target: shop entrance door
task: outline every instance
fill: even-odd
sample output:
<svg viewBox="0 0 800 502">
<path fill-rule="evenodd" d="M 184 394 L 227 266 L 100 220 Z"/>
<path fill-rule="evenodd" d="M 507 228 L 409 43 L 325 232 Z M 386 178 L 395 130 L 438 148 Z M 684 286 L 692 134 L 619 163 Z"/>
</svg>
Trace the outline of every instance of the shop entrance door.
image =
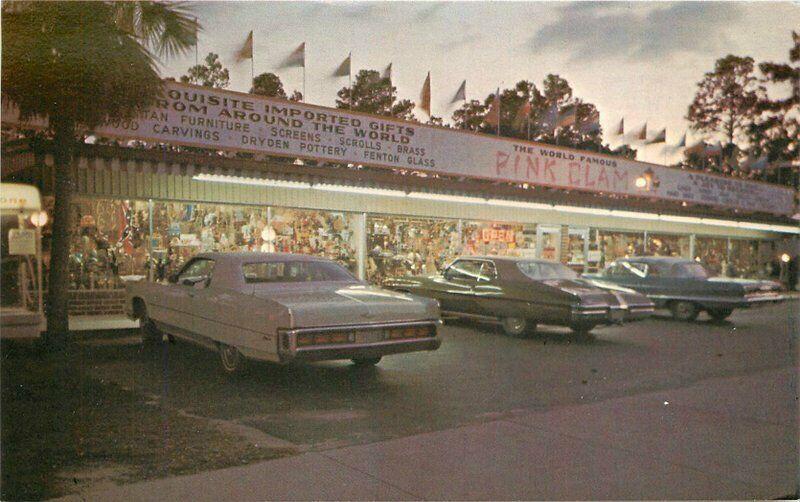
<svg viewBox="0 0 800 502">
<path fill-rule="evenodd" d="M 567 251 L 566 255 L 567 265 L 577 273 L 582 273 L 586 272 L 587 262 L 589 254 L 589 228 L 576 228 L 570 227 L 568 231 Z"/>
<path fill-rule="evenodd" d="M 560 261 L 561 249 L 561 228 L 557 226 L 540 226 L 537 227 L 536 254 L 537 258 L 553 261 Z"/>
</svg>

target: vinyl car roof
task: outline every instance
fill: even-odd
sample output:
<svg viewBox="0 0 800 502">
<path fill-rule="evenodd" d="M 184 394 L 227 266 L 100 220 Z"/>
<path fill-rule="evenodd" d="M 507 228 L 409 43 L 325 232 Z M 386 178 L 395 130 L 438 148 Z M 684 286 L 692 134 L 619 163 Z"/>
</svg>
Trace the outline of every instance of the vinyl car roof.
<svg viewBox="0 0 800 502">
<path fill-rule="evenodd" d="M 630 256 L 632 257 L 621 258 L 615 261 L 634 261 L 646 263 L 667 263 L 671 264 L 678 263 L 695 263 L 693 260 L 685 258 L 677 257 L 653 256 Z"/>
<path fill-rule="evenodd" d="M 500 261 L 507 262 L 525 262 L 548 263 L 561 263 L 555 261 L 536 258 L 519 257 L 507 256 L 475 255 L 477 256 L 461 256 L 452 261 L 461 260 L 470 260 L 468 259 L 483 260 Z"/>
<path fill-rule="evenodd" d="M 240 252 L 206 252 L 195 255 L 192 259 L 209 259 L 215 262 L 214 269 L 212 274 L 211 285 L 215 287 L 244 291 L 250 287 L 245 282 L 241 265 L 253 263 L 261 263 L 282 261 L 307 262 L 333 262 L 330 260 L 314 256 L 288 253 Z"/>
<path fill-rule="evenodd" d="M 211 259 L 218 262 L 226 262 L 236 264 L 282 261 L 331 261 L 324 258 L 302 254 L 284 253 L 248 252 L 208 252 L 204 253 L 198 253 L 194 258 L 202 258 Z"/>
</svg>

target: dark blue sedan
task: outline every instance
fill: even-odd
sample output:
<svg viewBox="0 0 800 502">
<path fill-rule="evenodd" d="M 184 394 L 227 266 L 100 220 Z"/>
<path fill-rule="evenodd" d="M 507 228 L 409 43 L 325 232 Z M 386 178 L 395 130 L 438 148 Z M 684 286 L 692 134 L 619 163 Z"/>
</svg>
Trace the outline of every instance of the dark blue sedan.
<svg viewBox="0 0 800 502">
<path fill-rule="evenodd" d="M 739 279 L 720 277 L 710 277 L 707 271 L 700 263 L 685 258 L 659 257 L 648 256 L 619 259 L 609 265 L 600 274 L 585 274 L 585 278 L 597 286 L 612 288 L 616 285 L 633 289 L 649 297 L 655 304 L 657 308 L 668 308 L 676 319 L 686 321 L 695 320 L 702 311 L 707 312 L 712 319 L 719 321 L 726 319 L 736 308 L 748 308 L 753 306 L 784 301 L 787 297 L 781 293 L 782 285 L 773 281 Z"/>
</svg>

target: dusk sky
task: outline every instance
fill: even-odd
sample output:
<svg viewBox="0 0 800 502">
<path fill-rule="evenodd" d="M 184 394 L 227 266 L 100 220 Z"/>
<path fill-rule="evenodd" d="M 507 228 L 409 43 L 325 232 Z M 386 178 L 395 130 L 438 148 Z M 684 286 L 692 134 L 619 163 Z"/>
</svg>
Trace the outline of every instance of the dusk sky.
<svg viewBox="0 0 800 502">
<path fill-rule="evenodd" d="M 231 90 L 248 91 L 251 61 L 236 63 L 234 55 L 252 28 L 255 41 L 255 73 L 277 72 L 289 91 L 302 88 L 301 68 L 278 69 L 281 61 L 302 42 L 306 42 L 306 101 L 333 107 L 336 91 L 347 84 L 347 78 L 330 76 L 351 50 L 354 74 L 360 69 L 380 69 L 393 62 L 393 81 L 400 97 L 417 101 L 426 72 L 431 71 L 433 114 L 449 120 L 458 105 L 449 103 L 462 80 L 467 79 L 467 99 L 482 99 L 498 87 L 509 87 L 522 78 L 539 83 L 550 72 L 568 79 L 578 97 L 598 105 L 606 141 L 615 146 L 621 141 L 611 134 L 623 116 L 629 132 L 647 122 L 651 134 L 667 126 L 667 143 L 677 144 L 687 125 L 683 117 L 704 72 L 711 70 L 716 59 L 729 53 L 754 57 L 756 61 L 787 61 L 792 29 L 800 29 L 800 3 L 753 2 L 749 3 L 704 2 L 700 3 L 557 2 L 543 3 L 497 2 L 207 2 L 192 6 L 203 28 L 199 43 L 200 60 L 210 51 L 216 52 L 231 73 Z M 639 159 L 658 162 L 671 161 L 679 154 L 675 148 L 654 145 L 639 149 Z M 194 63 L 194 54 L 165 62 L 163 75 L 178 77 Z M 701 138 L 689 134 L 689 144 Z"/>
</svg>

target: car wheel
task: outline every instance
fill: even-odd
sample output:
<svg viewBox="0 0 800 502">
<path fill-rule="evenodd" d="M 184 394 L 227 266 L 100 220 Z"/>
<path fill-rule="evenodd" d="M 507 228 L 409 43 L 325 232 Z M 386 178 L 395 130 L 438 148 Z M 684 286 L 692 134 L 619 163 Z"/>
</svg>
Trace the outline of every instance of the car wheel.
<svg viewBox="0 0 800 502">
<path fill-rule="evenodd" d="M 140 330 L 143 343 L 147 345 L 153 345 L 161 343 L 163 339 L 163 333 L 158 329 L 153 321 L 149 318 L 146 307 L 143 303 L 139 302 L 137 306 L 139 316 Z"/>
<path fill-rule="evenodd" d="M 731 309 L 713 309 L 708 311 L 709 316 L 716 322 L 720 322 L 726 319 L 732 314 L 733 310 Z"/>
<path fill-rule="evenodd" d="M 368 367 L 377 365 L 381 361 L 382 357 L 378 356 L 379 357 L 363 358 L 357 358 L 351 359 L 355 366 L 360 367 Z"/>
<path fill-rule="evenodd" d="M 241 372 L 244 365 L 245 359 L 236 347 L 227 344 L 219 343 L 218 347 L 222 369 L 229 374 L 233 374 Z"/>
<path fill-rule="evenodd" d="M 514 337 L 522 337 L 530 330 L 535 328 L 535 324 L 523 318 L 511 317 L 505 317 L 507 318 L 502 318 L 501 323 L 504 333 L 509 336 Z"/>
<path fill-rule="evenodd" d="M 673 318 L 682 321 L 693 321 L 698 317 L 699 311 L 697 307 L 694 303 L 686 301 L 676 301 L 671 304 L 670 308 Z"/>
</svg>

